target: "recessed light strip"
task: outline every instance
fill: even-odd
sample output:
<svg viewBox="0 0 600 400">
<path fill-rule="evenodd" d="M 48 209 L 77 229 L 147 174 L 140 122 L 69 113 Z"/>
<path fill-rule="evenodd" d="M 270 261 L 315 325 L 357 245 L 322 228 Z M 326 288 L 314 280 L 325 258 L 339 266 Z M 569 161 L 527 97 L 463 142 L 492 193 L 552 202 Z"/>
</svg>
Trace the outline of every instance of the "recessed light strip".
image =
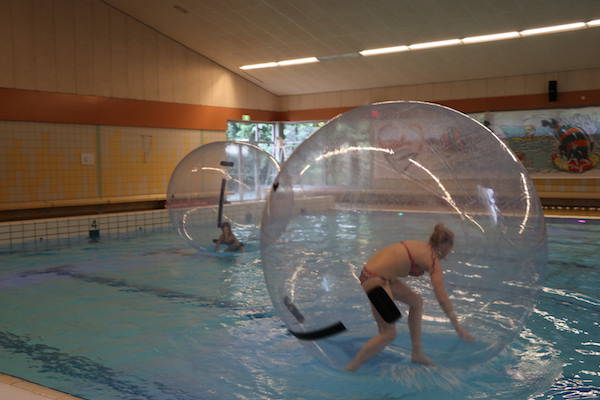
<svg viewBox="0 0 600 400">
<path fill-rule="evenodd" d="M 357 53 L 363 56 L 367 56 L 393 53 L 440 47 L 469 44 L 517 38 L 536 35 L 547 34 L 590 28 L 600 26 L 600 19 L 596 19 L 586 22 L 580 22 L 551 26 L 515 31 L 485 35 L 468 37 L 461 39 L 453 39 L 438 41 L 395 46 L 382 48 L 362 50 Z M 252 69 L 276 67 L 318 62 L 320 59 L 315 57 L 308 57 L 304 58 L 242 66 L 240 69 L 247 70 Z M 329 57 L 322 57 L 321 60 L 337 59 L 334 55 Z"/>
<path fill-rule="evenodd" d="M 461 40 L 459 39 L 448 39 L 450 40 L 445 40 L 430 42 L 421 43 L 413 44 L 409 45 L 410 50 L 426 49 L 428 48 L 441 47 L 457 45 L 461 44 Z"/>
<path fill-rule="evenodd" d="M 247 65 L 240 67 L 240 69 L 245 70 L 257 69 L 264 68 L 269 68 L 278 66 L 279 65 L 275 62 L 268 62 L 266 63 L 255 64 L 251 65 Z"/>
<path fill-rule="evenodd" d="M 600 26 L 600 19 L 596 19 L 594 20 L 589 21 L 585 24 L 589 27 L 595 27 Z"/>
<path fill-rule="evenodd" d="M 396 52 L 448 46 L 463 44 L 469 44 L 493 41 L 511 39 L 527 36 L 562 32 L 572 30 L 583 29 L 587 27 L 591 27 L 600 26 L 600 20 L 593 20 L 586 23 L 582 22 L 552 26 L 524 30 L 520 32 L 516 31 L 507 32 L 485 35 L 468 37 L 461 39 L 454 39 L 431 42 L 412 44 L 407 46 L 405 45 L 375 49 L 363 50 L 358 52 L 362 55 L 366 56 L 391 53 Z"/>
<path fill-rule="evenodd" d="M 543 27 L 531 29 L 520 31 L 521 36 L 529 36 L 533 35 L 553 33 L 586 28 L 586 24 L 583 22 L 576 22 L 578 23 L 573 23 L 560 25 Z"/>
<path fill-rule="evenodd" d="M 246 65 L 239 68 L 245 70 L 257 69 L 264 68 L 270 68 L 280 66 L 285 66 L 302 64 L 318 62 L 320 61 L 315 57 L 307 57 L 305 58 L 293 59 L 276 62 L 260 63 L 261 64 Z"/>
<path fill-rule="evenodd" d="M 478 43 L 492 41 L 509 39 L 521 37 L 520 36 L 519 32 L 515 31 L 511 31 L 513 32 L 508 32 L 493 34 L 478 36 L 468 37 L 461 39 L 462 43 L 465 44 Z"/>
<path fill-rule="evenodd" d="M 359 54 L 366 56 L 382 54 L 386 54 L 390 53 L 401 52 L 410 50 L 408 46 L 404 45 L 400 46 L 398 46 L 382 48 L 365 50 L 359 51 Z"/>
</svg>

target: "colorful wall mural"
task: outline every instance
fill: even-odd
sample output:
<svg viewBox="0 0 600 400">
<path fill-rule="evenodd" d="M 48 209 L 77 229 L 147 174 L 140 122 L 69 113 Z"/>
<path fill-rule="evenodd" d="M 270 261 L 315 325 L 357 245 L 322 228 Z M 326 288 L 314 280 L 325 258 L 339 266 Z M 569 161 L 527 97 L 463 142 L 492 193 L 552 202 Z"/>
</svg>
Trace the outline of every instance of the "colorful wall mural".
<svg viewBox="0 0 600 400">
<path fill-rule="evenodd" d="M 514 151 L 531 173 L 554 173 L 563 172 L 566 176 L 570 174 L 581 176 L 580 174 L 600 176 L 600 107 L 586 107 L 584 108 L 536 110 L 501 112 L 490 112 L 471 114 L 469 115 L 485 125 L 505 141 L 510 148 Z"/>
</svg>

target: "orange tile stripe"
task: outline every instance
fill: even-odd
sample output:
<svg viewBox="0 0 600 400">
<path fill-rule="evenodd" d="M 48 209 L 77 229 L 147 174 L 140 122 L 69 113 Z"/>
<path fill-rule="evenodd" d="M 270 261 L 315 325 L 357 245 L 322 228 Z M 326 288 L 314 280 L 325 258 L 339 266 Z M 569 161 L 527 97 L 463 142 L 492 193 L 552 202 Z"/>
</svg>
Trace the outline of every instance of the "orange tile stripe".
<svg viewBox="0 0 600 400">
<path fill-rule="evenodd" d="M 521 95 L 495 97 L 433 101 L 430 102 L 443 105 L 465 113 L 489 111 L 502 111 L 555 108 L 600 105 L 600 90 L 588 90 L 586 91 L 560 92 L 558 96 L 558 101 L 549 103 L 547 94 Z M 304 110 L 293 110 L 282 112 L 281 115 L 282 120 L 289 121 L 325 120 L 356 107 L 339 107 L 335 108 L 328 108 Z"/>
<path fill-rule="evenodd" d="M 0 88 L 0 120 L 103 125 L 213 130 L 225 131 L 227 127 L 227 119 L 239 120 L 243 114 L 249 114 L 254 120 L 265 121 L 279 120 L 280 116 L 276 111 L 184 104 L 153 101 L 55 93 L 7 88 Z"/>
<path fill-rule="evenodd" d="M 80 124 L 216 130 L 225 131 L 228 119 L 240 120 L 243 114 L 248 114 L 256 121 L 285 121 L 326 120 L 355 107 L 343 107 L 303 110 L 275 111 L 211 106 L 106 97 L 56 93 L 7 88 L 0 88 L 0 120 L 67 123 Z M 525 95 L 436 101 L 434 102 L 465 112 L 500 111 L 588 106 L 600 104 L 600 90 L 561 92 L 556 102 L 549 102 L 546 94 Z"/>
</svg>

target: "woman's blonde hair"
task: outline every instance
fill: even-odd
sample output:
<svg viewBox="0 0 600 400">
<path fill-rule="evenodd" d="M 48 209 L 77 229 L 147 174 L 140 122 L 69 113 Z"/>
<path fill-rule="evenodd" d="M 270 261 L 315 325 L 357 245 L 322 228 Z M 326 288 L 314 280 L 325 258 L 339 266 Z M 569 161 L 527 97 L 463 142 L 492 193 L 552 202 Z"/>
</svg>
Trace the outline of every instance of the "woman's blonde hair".
<svg viewBox="0 0 600 400">
<path fill-rule="evenodd" d="M 429 243 L 432 249 L 437 252 L 443 247 L 448 246 L 452 247 L 454 243 L 454 236 L 453 232 L 440 223 L 435 225 L 433 232 L 430 237 Z"/>
</svg>

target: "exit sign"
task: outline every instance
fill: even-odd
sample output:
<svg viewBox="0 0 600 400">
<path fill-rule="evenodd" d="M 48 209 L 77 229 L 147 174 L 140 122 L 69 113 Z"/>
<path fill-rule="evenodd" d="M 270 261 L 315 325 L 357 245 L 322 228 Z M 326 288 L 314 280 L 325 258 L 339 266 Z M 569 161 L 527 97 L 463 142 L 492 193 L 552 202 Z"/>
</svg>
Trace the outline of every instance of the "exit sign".
<svg viewBox="0 0 600 400">
<path fill-rule="evenodd" d="M 247 121 L 251 120 L 251 119 L 250 115 L 242 115 L 242 119 L 243 121 Z"/>
</svg>

